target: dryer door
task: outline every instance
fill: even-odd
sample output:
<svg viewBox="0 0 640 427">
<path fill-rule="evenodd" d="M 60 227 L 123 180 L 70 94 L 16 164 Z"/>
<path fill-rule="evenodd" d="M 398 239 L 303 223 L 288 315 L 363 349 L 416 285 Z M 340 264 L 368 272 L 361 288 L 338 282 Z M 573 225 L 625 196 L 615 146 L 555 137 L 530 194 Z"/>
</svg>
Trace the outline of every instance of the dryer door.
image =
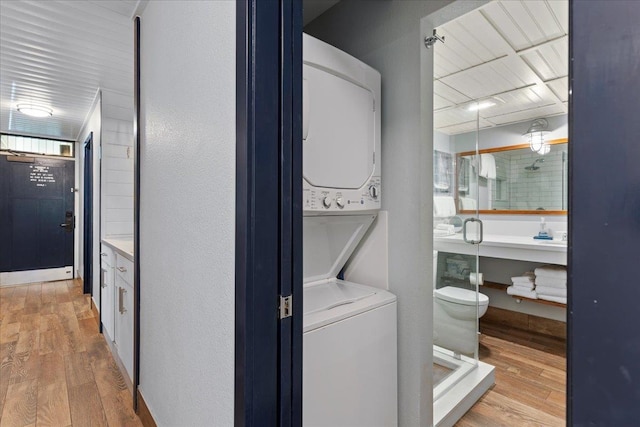
<svg viewBox="0 0 640 427">
<path fill-rule="evenodd" d="M 365 185 L 374 172 L 375 160 L 375 102 L 373 92 L 338 76 L 306 64 L 303 67 L 304 81 L 303 176 L 312 186 L 345 189 L 359 189 Z"/>
</svg>

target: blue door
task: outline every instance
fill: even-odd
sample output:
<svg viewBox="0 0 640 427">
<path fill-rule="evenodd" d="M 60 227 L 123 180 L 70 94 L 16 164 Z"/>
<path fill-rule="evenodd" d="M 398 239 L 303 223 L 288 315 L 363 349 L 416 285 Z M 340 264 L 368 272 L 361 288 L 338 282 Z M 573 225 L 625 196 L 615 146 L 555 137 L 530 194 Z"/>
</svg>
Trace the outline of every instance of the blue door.
<svg viewBox="0 0 640 427">
<path fill-rule="evenodd" d="M 568 313 L 568 426 L 640 426 L 640 291 L 638 277 L 640 230 L 640 123 L 638 116 L 640 105 L 640 4 L 636 1 L 607 1 L 575 0 L 570 3 L 571 96 L 570 101 L 570 206 L 569 233 L 572 238 L 568 253 L 570 289 Z"/>
<path fill-rule="evenodd" d="M 0 272 L 5 273 L 30 272 L 40 270 L 44 275 L 24 275 L 30 282 L 29 277 L 40 277 L 36 281 L 59 278 L 71 278 L 74 258 L 74 176 L 75 162 L 71 160 L 54 159 L 39 157 L 11 156 L 0 156 L 0 242 Z M 53 276 L 47 276 L 45 270 L 56 270 Z"/>
</svg>

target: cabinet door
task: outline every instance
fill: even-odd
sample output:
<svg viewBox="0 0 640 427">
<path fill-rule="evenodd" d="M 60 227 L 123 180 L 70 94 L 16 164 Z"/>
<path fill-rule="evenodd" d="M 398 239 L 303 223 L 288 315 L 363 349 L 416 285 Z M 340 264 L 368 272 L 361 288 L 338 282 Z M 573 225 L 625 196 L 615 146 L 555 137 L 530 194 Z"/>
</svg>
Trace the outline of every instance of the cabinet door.
<svg viewBox="0 0 640 427">
<path fill-rule="evenodd" d="M 114 275 L 113 267 L 103 265 L 102 270 L 102 289 L 101 298 L 102 304 L 101 311 L 102 309 L 101 315 L 103 327 L 103 331 L 108 335 L 109 339 L 114 340 L 115 338 L 114 330 L 116 306 L 115 306 Z"/>
<path fill-rule="evenodd" d="M 116 313 L 116 328 L 115 332 L 116 336 L 116 345 L 119 357 L 126 369 L 130 379 L 133 377 L 133 289 L 119 277 L 116 278 L 116 288 L 117 306 L 118 310 Z"/>
</svg>

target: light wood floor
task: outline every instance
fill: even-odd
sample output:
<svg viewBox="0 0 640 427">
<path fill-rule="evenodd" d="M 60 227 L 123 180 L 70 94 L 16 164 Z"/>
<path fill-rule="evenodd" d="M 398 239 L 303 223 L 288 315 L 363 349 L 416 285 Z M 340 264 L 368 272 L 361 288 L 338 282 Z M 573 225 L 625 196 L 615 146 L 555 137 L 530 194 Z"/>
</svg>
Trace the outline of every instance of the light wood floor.
<svg viewBox="0 0 640 427">
<path fill-rule="evenodd" d="M 482 325 L 480 343 L 480 360 L 495 366 L 495 384 L 467 413 L 455 426 L 459 427 L 484 427 L 565 426 L 566 386 L 566 341 L 544 335 L 512 329 L 507 329 L 503 326 Z"/>
<path fill-rule="evenodd" d="M 89 297 L 82 294 L 81 281 L 59 281 L 0 289 L 0 427 L 45 426 L 142 426 L 132 407 L 132 400 L 123 378 L 102 335 L 98 331 L 97 321 L 90 308 Z"/>
<path fill-rule="evenodd" d="M 91 311 L 88 296 L 82 295 L 81 281 L 61 281 L 0 289 L 0 427 L 45 426 L 142 426 L 132 407 L 130 394 L 104 339 L 98 331 L 97 321 Z M 480 359 L 496 367 L 496 383 L 456 425 L 460 427 L 499 426 L 565 426 L 566 345 L 563 340 L 512 329 L 484 324 L 480 341 Z"/>
</svg>

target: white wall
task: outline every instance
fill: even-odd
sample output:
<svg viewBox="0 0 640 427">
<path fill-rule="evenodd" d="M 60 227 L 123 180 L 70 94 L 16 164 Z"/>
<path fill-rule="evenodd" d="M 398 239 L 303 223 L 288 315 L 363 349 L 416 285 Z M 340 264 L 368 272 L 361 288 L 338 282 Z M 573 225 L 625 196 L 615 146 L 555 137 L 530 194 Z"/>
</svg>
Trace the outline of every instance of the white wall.
<svg viewBox="0 0 640 427">
<path fill-rule="evenodd" d="M 479 132 L 479 150 L 491 148 L 522 144 L 528 143 L 527 137 L 523 135 L 528 129 L 532 121 L 527 121 L 484 129 Z M 561 115 L 546 118 L 549 124 L 548 129 L 551 132 L 544 137 L 549 140 L 564 138 L 568 138 L 568 115 Z M 469 132 L 450 136 L 452 151 L 457 152 L 471 151 L 475 150 L 476 132 Z"/>
<path fill-rule="evenodd" d="M 84 252 L 83 239 L 84 235 L 83 231 L 84 223 L 83 217 L 84 201 L 84 149 L 83 145 L 89 134 L 93 132 L 93 237 L 93 272 L 92 276 L 93 286 L 93 300 L 98 309 L 100 305 L 100 218 L 101 201 L 100 192 L 100 155 L 101 133 L 101 94 L 99 90 L 76 141 L 75 149 L 76 157 L 76 186 L 78 190 L 76 194 L 76 225 L 75 264 L 79 276 L 84 279 L 83 250 Z"/>
<path fill-rule="evenodd" d="M 134 181 L 133 112 L 133 95 L 120 93 L 103 87 L 102 92 L 102 218 L 101 230 L 102 237 L 133 235 Z"/>
<path fill-rule="evenodd" d="M 140 355 L 140 390 L 158 426 L 233 426 L 234 390 L 235 195 L 235 2 L 228 1 L 148 2 L 141 19 L 141 168 L 140 271 L 141 344 Z"/>
<path fill-rule="evenodd" d="M 436 150 L 448 153 L 452 152 L 450 140 L 450 136 L 434 130 L 434 150 Z"/>
</svg>

